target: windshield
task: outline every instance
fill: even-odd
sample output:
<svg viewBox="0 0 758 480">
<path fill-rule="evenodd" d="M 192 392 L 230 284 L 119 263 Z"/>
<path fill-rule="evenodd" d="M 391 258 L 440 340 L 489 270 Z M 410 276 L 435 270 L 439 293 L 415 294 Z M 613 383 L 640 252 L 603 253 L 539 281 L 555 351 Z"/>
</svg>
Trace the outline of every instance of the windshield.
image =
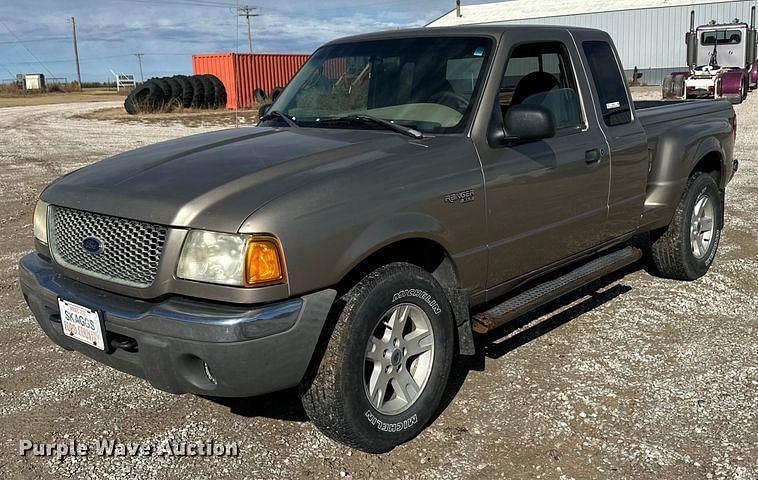
<svg viewBox="0 0 758 480">
<path fill-rule="evenodd" d="M 701 38 L 702 45 L 723 45 L 721 44 L 735 45 L 741 43 L 741 32 L 738 30 L 719 30 L 717 31 L 709 31 L 702 33 Z"/>
<path fill-rule="evenodd" d="M 368 115 L 413 128 L 426 133 L 454 133 L 463 131 L 471 111 L 474 97 L 480 85 L 492 44 L 491 40 L 484 38 L 454 37 L 422 37 L 339 44 L 324 47 L 318 50 L 297 74 L 270 109 L 288 116 L 304 127 L 335 127 L 341 124 L 324 120 L 353 115 Z M 351 128 L 380 128 L 368 122 L 351 124 Z M 263 123 L 281 123 L 275 117 Z"/>
</svg>

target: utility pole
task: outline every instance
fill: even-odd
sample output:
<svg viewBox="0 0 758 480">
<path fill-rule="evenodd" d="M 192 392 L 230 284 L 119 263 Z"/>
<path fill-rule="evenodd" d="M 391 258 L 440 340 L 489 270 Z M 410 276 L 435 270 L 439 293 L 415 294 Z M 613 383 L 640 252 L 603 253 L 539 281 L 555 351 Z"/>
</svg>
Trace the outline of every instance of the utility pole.
<svg viewBox="0 0 758 480">
<path fill-rule="evenodd" d="M 144 53 L 137 53 L 134 55 L 138 58 L 139 64 L 140 74 L 141 82 L 144 83 L 144 77 L 142 63 L 142 55 L 143 57 Z"/>
<path fill-rule="evenodd" d="M 247 24 L 248 34 L 249 52 L 253 53 L 252 35 L 251 22 L 251 17 L 257 17 L 261 15 L 253 12 L 255 10 L 257 10 L 257 7 L 253 7 L 246 5 L 246 6 L 238 8 L 238 16 L 246 18 Z"/>
<path fill-rule="evenodd" d="M 77 76 L 79 87 L 81 89 L 82 82 L 81 77 L 79 57 L 77 41 L 77 35 L 76 28 L 75 17 L 71 17 L 72 26 L 73 32 L 73 45 Z"/>
</svg>

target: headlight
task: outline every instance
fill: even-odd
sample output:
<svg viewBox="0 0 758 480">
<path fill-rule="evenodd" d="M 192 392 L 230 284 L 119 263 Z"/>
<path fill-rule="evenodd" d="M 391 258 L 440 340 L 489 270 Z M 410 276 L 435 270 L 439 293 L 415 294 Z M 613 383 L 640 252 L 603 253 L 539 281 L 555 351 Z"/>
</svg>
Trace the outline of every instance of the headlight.
<svg viewBox="0 0 758 480">
<path fill-rule="evenodd" d="M 34 237 L 41 242 L 48 245 L 47 222 L 48 204 L 38 199 L 34 212 L 33 225 Z"/>
<path fill-rule="evenodd" d="M 189 232 L 184 244 L 177 269 L 177 277 L 184 279 L 226 285 L 253 287 L 282 283 L 286 280 L 281 248 L 276 238 L 234 234 L 219 233 L 197 230 Z"/>
</svg>

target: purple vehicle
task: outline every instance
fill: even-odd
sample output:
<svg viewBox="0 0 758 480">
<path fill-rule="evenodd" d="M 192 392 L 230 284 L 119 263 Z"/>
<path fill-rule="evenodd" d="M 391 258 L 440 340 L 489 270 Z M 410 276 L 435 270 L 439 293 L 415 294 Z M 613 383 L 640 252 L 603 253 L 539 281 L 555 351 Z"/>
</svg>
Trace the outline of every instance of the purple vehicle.
<svg viewBox="0 0 758 480">
<path fill-rule="evenodd" d="M 695 11 L 691 13 L 690 31 L 686 35 L 688 72 L 674 72 L 665 78 L 663 84 L 663 98 L 699 98 L 725 99 L 735 104 L 741 103 L 747 96 L 748 92 L 758 86 L 758 62 L 756 62 L 756 48 L 755 7 L 752 7 L 750 25 L 735 19 L 732 23 L 718 24 L 714 21 L 702 26 L 695 28 Z"/>
</svg>

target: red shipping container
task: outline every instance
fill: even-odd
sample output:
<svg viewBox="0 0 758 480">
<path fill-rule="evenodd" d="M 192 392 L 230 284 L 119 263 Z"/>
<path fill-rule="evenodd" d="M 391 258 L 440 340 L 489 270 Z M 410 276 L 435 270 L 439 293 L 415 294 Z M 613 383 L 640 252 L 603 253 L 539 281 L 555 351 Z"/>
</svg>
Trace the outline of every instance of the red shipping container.
<svg viewBox="0 0 758 480">
<path fill-rule="evenodd" d="M 301 54 L 245 54 L 228 53 L 224 54 L 203 54 L 193 55 L 193 74 L 212 74 L 219 78 L 227 90 L 227 109 L 244 108 L 250 108 L 255 102 L 253 92 L 260 87 L 268 96 L 274 88 L 285 86 L 303 64 L 309 59 L 309 55 Z"/>
</svg>

